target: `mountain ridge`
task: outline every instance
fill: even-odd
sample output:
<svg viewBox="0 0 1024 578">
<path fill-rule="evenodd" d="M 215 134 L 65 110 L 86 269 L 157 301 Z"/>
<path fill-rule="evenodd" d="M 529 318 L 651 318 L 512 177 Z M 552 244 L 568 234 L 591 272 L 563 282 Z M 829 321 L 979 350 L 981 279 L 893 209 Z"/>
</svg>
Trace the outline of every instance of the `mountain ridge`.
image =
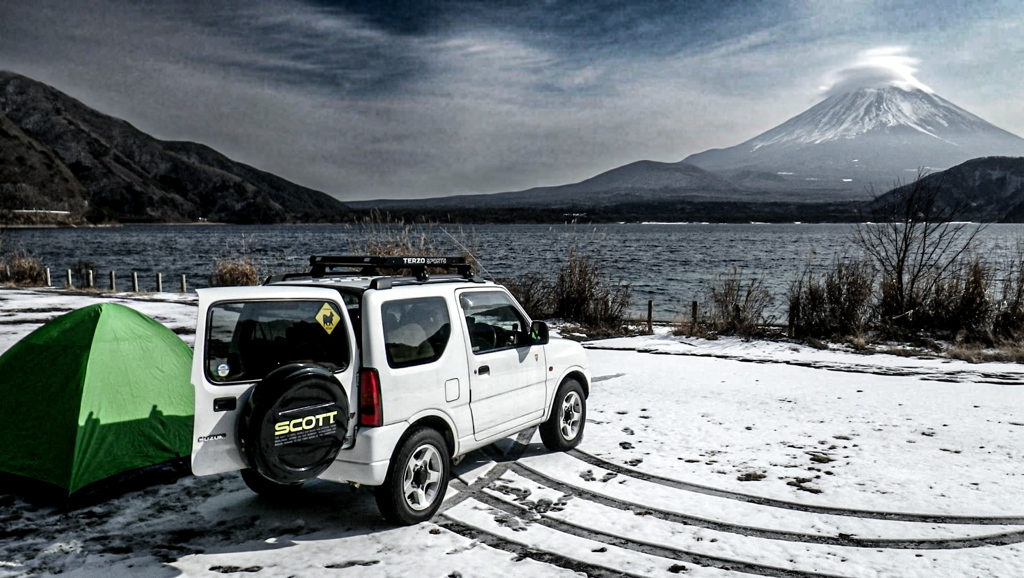
<svg viewBox="0 0 1024 578">
<path fill-rule="evenodd" d="M 0 159 L 21 157 L 26 161 L 0 164 L 0 191 L 15 193 L 3 195 L 1 209 L 54 208 L 70 211 L 93 222 L 192 222 L 200 220 L 243 223 L 337 220 L 350 213 L 348 207 L 334 198 L 231 159 L 205 145 L 183 141 L 163 141 L 145 133 L 124 120 L 104 114 L 50 86 L 13 72 L 0 71 L 0 127 L 17 127 L 17 133 L 7 128 L 0 136 Z M 30 156 L 39 162 L 29 162 Z"/>
<path fill-rule="evenodd" d="M 970 160 L 944 171 L 924 175 L 919 183 L 909 183 L 896 188 L 878 197 L 865 205 L 865 214 L 882 216 L 912 188 L 919 187 L 920 194 L 934 195 L 936 208 L 945 211 L 954 210 L 956 220 L 973 220 L 987 222 L 1024 222 L 1024 157 L 986 157 Z"/>
<path fill-rule="evenodd" d="M 519 191 L 437 197 L 421 199 L 362 201 L 349 203 L 353 208 L 368 207 L 386 209 L 394 207 L 427 206 L 434 209 L 483 207 L 490 208 L 517 208 L 528 202 L 532 208 L 560 208 L 569 209 L 582 206 L 603 206 L 625 202 L 640 202 L 654 198 L 669 200 L 682 197 L 708 199 L 710 193 L 738 193 L 731 183 L 717 175 L 685 162 L 669 163 L 641 160 L 606 171 L 578 182 L 563 185 L 535 187 Z"/>
</svg>

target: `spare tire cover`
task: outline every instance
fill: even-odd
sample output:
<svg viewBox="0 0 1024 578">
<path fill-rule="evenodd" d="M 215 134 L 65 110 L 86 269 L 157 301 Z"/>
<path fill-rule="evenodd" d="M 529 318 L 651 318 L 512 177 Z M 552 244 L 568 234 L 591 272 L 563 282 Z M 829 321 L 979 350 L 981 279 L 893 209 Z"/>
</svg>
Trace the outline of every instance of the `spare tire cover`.
<svg viewBox="0 0 1024 578">
<path fill-rule="evenodd" d="M 274 370 L 255 386 L 243 410 L 239 424 L 239 437 L 242 452 L 251 467 L 270 480 L 283 484 L 292 484 L 315 478 L 329 467 L 341 448 L 348 428 L 349 403 L 344 390 L 328 370 L 316 364 L 290 364 Z"/>
</svg>

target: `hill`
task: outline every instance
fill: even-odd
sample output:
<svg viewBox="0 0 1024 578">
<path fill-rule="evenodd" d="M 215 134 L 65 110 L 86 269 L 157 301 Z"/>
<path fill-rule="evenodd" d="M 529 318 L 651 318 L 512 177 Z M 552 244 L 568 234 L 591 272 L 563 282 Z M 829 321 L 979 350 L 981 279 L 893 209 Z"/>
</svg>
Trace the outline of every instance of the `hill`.
<svg viewBox="0 0 1024 578">
<path fill-rule="evenodd" d="M 239 223 L 266 223 L 339 220 L 350 213 L 347 207 L 334 198 L 228 158 L 209 147 L 195 143 L 158 140 L 124 121 L 97 111 L 54 88 L 15 73 L 0 71 L 0 193 L 0 209 L 13 210 L 33 209 L 70 211 L 93 222 L 192 222 L 200 220 Z"/>
<path fill-rule="evenodd" d="M 1024 222 L 1024 157 L 987 157 L 970 160 L 947 170 L 924 176 L 919 185 L 923 190 L 935 195 L 935 208 L 941 210 L 956 208 L 956 219 L 992 222 Z M 864 211 L 868 215 L 873 215 L 883 211 L 915 185 L 909 184 L 890 191 L 867 204 Z"/>
<path fill-rule="evenodd" d="M 687 163 L 663 163 L 651 161 L 638 161 L 600 174 L 580 182 L 566 185 L 533 188 L 527 190 L 503 193 L 464 195 L 423 199 L 369 201 L 352 203 L 355 208 L 402 209 L 462 210 L 471 209 L 538 209 L 585 210 L 627 203 L 674 201 L 684 199 L 705 201 L 739 193 L 731 183 L 714 174 Z"/>
</svg>

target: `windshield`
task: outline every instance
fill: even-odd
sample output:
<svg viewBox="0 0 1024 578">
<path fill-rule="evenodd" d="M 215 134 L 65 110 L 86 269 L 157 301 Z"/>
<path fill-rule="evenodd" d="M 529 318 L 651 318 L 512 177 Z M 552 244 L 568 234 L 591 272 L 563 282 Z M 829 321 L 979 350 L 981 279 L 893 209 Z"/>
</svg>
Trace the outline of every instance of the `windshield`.
<svg viewBox="0 0 1024 578">
<path fill-rule="evenodd" d="M 214 383 L 221 383 L 260 380 L 277 367 L 293 362 L 314 362 L 333 370 L 342 370 L 350 363 L 351 349 L 342 316 L 346 309 L 331 301 L 263 301 L 256 302 L 217 303 L 209 309 L 205 355 L 205 369 L 209 380 Z"/>
</svg>

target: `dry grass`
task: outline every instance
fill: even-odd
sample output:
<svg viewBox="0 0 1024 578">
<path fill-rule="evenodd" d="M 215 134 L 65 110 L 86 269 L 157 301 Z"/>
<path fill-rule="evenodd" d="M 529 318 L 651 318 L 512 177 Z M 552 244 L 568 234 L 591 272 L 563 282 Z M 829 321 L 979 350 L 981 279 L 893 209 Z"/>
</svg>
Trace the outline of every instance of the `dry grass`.
<svg viewBox="0 0 1024 578">
<path fill-rule="evenodd" d="M 605 273 L 595 256 L 580 250 L 575 240 L 568 249 L 566 260 L 560 268 L 559 273 L 554 285 L 553 312 L 556 317 L 595 329 L 616 332 L 627 322 L 626 316 L 632 301 L 632 293 L 630 284 L 612 282 Z"/>
<path fill-rule="evenodd" d="M 0 283 L 19 286 L 43 286 L 46 282 L 45 270 L 38 258 L 21 249 L 14 249 L 0 254 Z"/>
<path fill-rule="evenodd" d="M 855 337 L 863 333 L 869 320 L 874 282 L 874 276 L 869 263 L 865 261 L 846 261 L 837 259 L 829 270 L 818 276 L 807 270 L 792 284 L 788 296 L 789 323 L 793 337 L 816 337 L 820 338 Z"/>
<path fill-rule="evenodd" d="M 350 246 L 350 252 L 357 254 L 384 256 L 425 256 L 429 257 L 459 255 L 463 255 L 476 272 L 484 270 L 475 257 L 476 247 L 475 238 L 460 228 L 453 233 L 436 223 L 408 223 L 400 219 L 394 219 L 389 215 L 374 211 L 360 222 L 361 227 L 358 231 L 361 235 L 356 246 Z M 427 269 L 432 274 L 451 272 L 439 269 Z M 410 274 L 409 270 L 397 272 L 401 274 Z"/>
<path fill-rule="evenodd" d="M 967 263 L 958 263 L 948 275 L 936 282 L 918 322 L 932 332 L 956 337 L 957 341 L 992 341 L 989 333 L 990 321 L 993 308 L 989 295 L 993 271 L 976 258 Z"/>
<path fill-rule="evenodd" d="M 554 288 L 550 280 L 539 274 L 526 274 L 514 277 L 495 280 L 506 287 L 532 318 L 537 319 L 544 319 L 549 318 L 553 315 L 554 307 Z"/>
<path fill-rule="evenodd" d="M 755 276 L 745 279 L 742 270 L 735 268 L 728 273 L 716 275 L 705 289 L 703 310 L 705 313 L 700 325 L 706 330 L 720 334 L 731 334 L 747 336 L 758 336 L 764 333 L 765 328 L 772 320 L 766 317 L 765 312 L 774 302 L 774 296 L 765 288 L 763 275 Z"/>
<path fill-rule="evenodd" d="M 1001 298 L 997 304 L 992 325 L 993 333 L 997 339 L 1008 341 L 1018 341 L 1024 338 L 1024 239 L 1018 239 L 1016 251 L 1010 263 L 1007 264 L 1008 274 L 1004 277 L 1001 289 Z"/>
<path fill-rule="evenodd" d="M 236 259 L 221 259 L 217 261 L 216 268 L 209 278 L 209 286 L 214 287 L 243 286 L 259 285 L 261 281 L 259 268 L 247 257 Z"/>
<path fill-rule="evenodd" d="M 956 345 L 949 348 L 945 352 L 948 357 L 973 363 L 994 362 L 1024 363 L 1024 344 L 1014 343 L 1005 343 L 996 347 L 990 348 L 985 348 L 975 345 Z"/>
<path fill-rule="evenodd" d="M 554 279 L 535 273 L 497 280 L 505 285 L 533 318 L 546 318 L 555 317 L 569 323 L 574 330 L 594 338 L 638 333 L 641 322 L 627 318 L 632 300 L 632 292 L 629 284 L 616 282 L 606 272 L 594 255 L 579 248 L 579 239 L 574 238 L 570 243 L 565 260 L 560 266 L 557 275 Z"/>
</svg>

